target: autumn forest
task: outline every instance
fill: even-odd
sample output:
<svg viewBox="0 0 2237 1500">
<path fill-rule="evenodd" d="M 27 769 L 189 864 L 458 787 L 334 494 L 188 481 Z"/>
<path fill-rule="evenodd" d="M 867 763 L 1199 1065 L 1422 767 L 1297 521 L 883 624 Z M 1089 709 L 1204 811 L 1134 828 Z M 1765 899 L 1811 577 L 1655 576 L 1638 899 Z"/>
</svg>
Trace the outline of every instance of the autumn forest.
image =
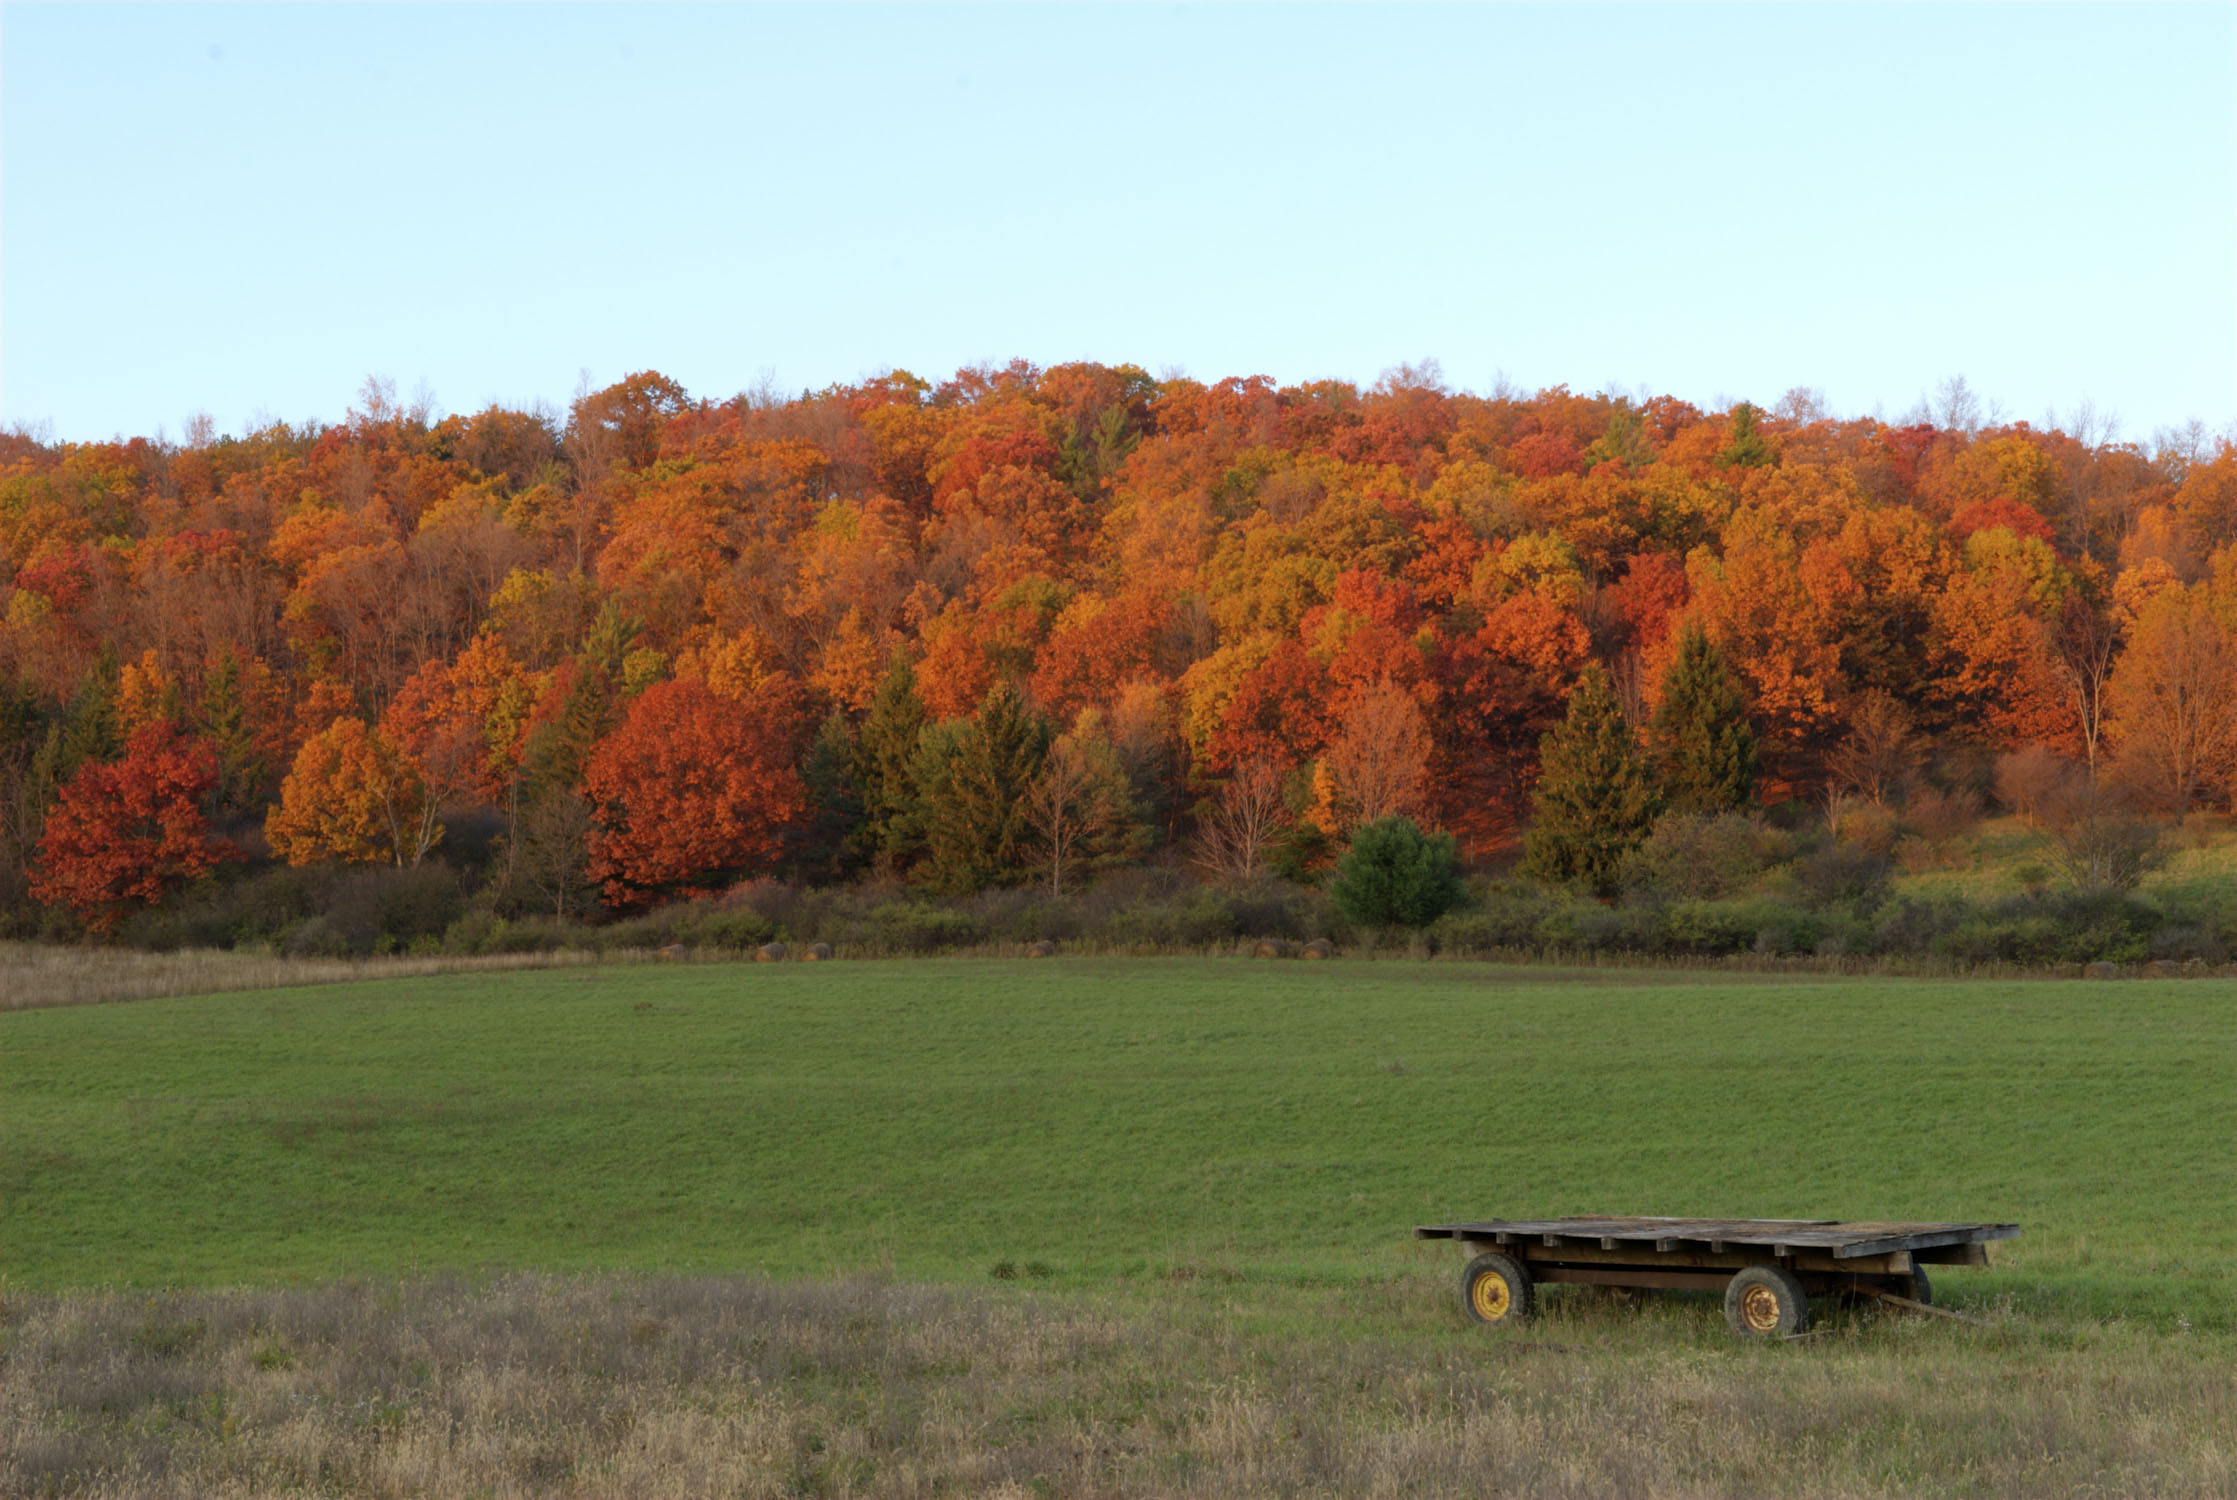
<svg viewBox="0 0 2237 1500">
<path fill-rule="evenodd" d="M 758 884 L 878 890 L 918 906 L 1001 890 L 1079 891 L 1133 870 L 1202 888 L 1320 887 L 1366 828 L 1449 838 L 1464 873 L 1590 906 L 1655 905 L 1652 863 L 1704 869 L 1741 844 L 1799 905 L 1937 859 L 1961 829 L 2001 811 L 2042 829 L 2062 886 L 2124 893 L 2174 831 L 2237 792 L 2237 449 L 1986 423 L 1962 401 L 1917 420 L 1834 419 L 1803 391 L 1767 408 L 1547 391 L 1456 394 L 1429 367 L 1353 384 L 1155 378 L 1134 367 L 1014 365 L 929 382 L 905 373 L 810 394 L 703 400 L 650 371 L 548 409 L 436 415 L 373 381 L 340 423 L 92 444 L 0 437 L 0 916 L 10 936 L 183 942 L 161 915 L 301 871 L 446 871 L 446 920 L 601 926 Z"/>
</svg>

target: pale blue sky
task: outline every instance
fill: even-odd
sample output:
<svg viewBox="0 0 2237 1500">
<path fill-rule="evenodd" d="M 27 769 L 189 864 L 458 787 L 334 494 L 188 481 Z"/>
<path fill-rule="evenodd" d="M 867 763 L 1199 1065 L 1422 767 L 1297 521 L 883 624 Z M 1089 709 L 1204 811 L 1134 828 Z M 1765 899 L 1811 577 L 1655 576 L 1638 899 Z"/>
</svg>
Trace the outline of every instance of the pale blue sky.
<svg viewBox="0 0 2237 1500">
<path fill-rule="evenodd" d="M 1952 373 L 2019 418 L 2091 399 L 2135 436 L 2196 416 L 2218 427 L 2237 413 L 2237 10 L 2227 5 L 1355 8 L 112 7 L 6 4 L 0 25 L 0 417 L 74 439 L 179 428 L 199 408 L 230 432 L 262 417 L 339 419 L 368 372 L 457 410 L 547 400 L 651 366 L 713 397 L 761 383 L 792 392 L 899 366 L 938 378 L 973 360 L 1126 361 L 1195 374 L 1372 380 L 1384 366 L 1435 356 L 1453 384 L 1664 390 L 1701 402 L 1820 386 L 1836 411 L 1899 413 Z"/>
</svg>

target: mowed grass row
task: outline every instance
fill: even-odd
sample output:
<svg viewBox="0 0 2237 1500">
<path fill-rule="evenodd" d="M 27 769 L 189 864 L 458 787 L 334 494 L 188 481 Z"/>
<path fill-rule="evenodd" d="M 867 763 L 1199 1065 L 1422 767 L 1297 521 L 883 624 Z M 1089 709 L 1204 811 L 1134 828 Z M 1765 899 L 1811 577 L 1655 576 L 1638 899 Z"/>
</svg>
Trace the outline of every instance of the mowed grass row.
<svg viewBox="0 0 2237 1500">
<path fill-rule="evenodd" d="M 1416 1221 L 1594 1211 L 1751 1216 L 2013 1219 L 2027 1227 L 1987 1271 L 1944 1274 L 1949 1298 L 2228 1332 L 2237 1313 L 2237 986 L 2209 980 L 2105 984 L 1657 974 L 1388 963 L 1312 965 L 1157 959 L 680 966 L 450 976 L 0 1016 L 0 1272 L 24 1291 L 110 1284 L 240 1285 L 494 1269 L 752 1272 L 784 1277 L 884 1268 L 906 1279 L 983 1279 L 998 1265 L 1067 1285 L 1190 1276 L 1305 1285 L 1420 1273 L 1453 1253 L 1407 1239 Z"/>
</svg>

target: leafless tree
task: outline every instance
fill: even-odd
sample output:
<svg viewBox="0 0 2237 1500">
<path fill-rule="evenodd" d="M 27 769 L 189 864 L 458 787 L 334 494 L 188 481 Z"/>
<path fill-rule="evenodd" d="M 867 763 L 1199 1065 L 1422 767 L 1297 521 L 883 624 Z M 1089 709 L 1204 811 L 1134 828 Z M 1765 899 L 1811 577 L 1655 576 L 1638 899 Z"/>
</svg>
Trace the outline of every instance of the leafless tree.
<svg viewBox="0 0 2237 1500">
<path fill-rule="evenodd" d="M 1999 757 L 1994 771 L 1997 798 L 2006 808 L 2034 827 L 2050 799 L 2060 793 L 2081 772 L 2072 763 L 2045 745 L 2030 744 Z"/>
<path fill-rule="evenodd" d="M 554 791 L 529 803 L 515 825 L 519 844 L 513 864 L 518 875 L 554 914 L 562 918 L 588 905 L 589 887 L 585 858 L 586 841 L 593 827 L 593 810 L 587 800 L 570 790 Z"/>
<path fill-rule="evenodd" d="M 1874 689 L 1859 694 L 1850 707 L 1850 735 L 1828 755 L 1828 768 L 1837 783 L 1884 809 L 1919 770 L 1925 756 L 1914 731 L 1914 717 L 1906 706 L 1882 690 Z"/>
<path fill-rule="evenodd" d="M 1906 803 L 1902 820 L 1935 863 L 1947 860 L 1953 842 L 1977 826 L 1981 813 L 1981 799 L 1978 793 L 1965 785 L 1944 789 L 1922 786 L 1912 792 Z"/>
<path fill-rule="evenodd" d="M 2052 859 L 2077 888 L 2085 892 L 2128 891 L 2166 860 L 2165 842 L 2159 829 L 2137 815 L 2131 795 L 2123 788 L 2076 777 L 2045 803 L 2044 825 L 2050 836 Z"/>
<path fill-rule="evenodd" d="M 1970 436 L 1981 426 L 1982 406 L 1979 398 L 1961 374 L 1944 379 L 1938 386 L 1932 408 L 1935 422 L 1944 429 L 1963 433 Z"/>
<path fill-rule="evenodd" d="M 1829 411 L 1823 388 L 1797 386 L 1789 389 L 1774 408 L 1773 415 L 1782 422 L 1794 426 L 1803 426 L 1825 419 Z"/>
<path fill-rule="evenodd" d="M 1223 786 L 1211 812 L 1200 821 L 1195 862 L 1217 874 L 1237 880 L 1249 880 L 1264 868 L 1268 850 L 1287 825 L 1288 812 L 1283 796 L 1284 768 L 1268 760 L 1255 760 L 1239 765 Z"/>
<path fill-rule="evenodd" d="M 2084 746 L 2085 765 L 2092 780 L 2097 776 L 2108 692 L 2120 646 L 2119 628 L 2102 600 L 2076 597 L 2069 599 L 2050 633 L 2051 665 L 2065 687 L 2067 700 Z"/>
<path fill-rule="evenodd" d="M 1038 835 L 1048 862 L 1050 892 L 1061 897 L 1068 865 L 1076 863 L 1080 845 L 1098 818 L 1099 787 L 1095 767 L 1068 736 L 1055 743 L 1025 797 L 1024 816 Z"/>
</svg>

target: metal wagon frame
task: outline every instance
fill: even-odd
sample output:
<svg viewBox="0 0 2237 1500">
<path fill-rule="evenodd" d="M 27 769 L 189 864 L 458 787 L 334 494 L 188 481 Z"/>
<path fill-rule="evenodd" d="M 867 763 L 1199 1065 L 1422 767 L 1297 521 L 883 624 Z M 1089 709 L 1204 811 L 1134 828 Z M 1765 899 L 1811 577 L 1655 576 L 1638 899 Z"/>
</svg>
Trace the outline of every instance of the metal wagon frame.
<svg viewBox="0 0 2237 1500">
<path fill-rule="evenodd" d="M 1927 1265 L 1986 1266 L 1988 1241 L 2016 1237 L 2017 1224 L 1804 1220 L 1734 1220 L 1643 1217 L 1575 1217 L 1547 1220 L 1493 1220 L 1416 1227 L 1417 1239 L 1452 1239 L 1471 1256 L 1462 1275 L 1462 1299 L 1471 1317 L 1492 1326 L 1526 1320 L 1534 1309 L 1536 1284 L 1558 1283 L 1627 1288 L 1724 1290 L 1728 1324 L 1742 1338 L 1793 1337 L 1806 1330 L 1812 1296 L 1863 1296 L 1934 1312 Z"/>
</svg>

